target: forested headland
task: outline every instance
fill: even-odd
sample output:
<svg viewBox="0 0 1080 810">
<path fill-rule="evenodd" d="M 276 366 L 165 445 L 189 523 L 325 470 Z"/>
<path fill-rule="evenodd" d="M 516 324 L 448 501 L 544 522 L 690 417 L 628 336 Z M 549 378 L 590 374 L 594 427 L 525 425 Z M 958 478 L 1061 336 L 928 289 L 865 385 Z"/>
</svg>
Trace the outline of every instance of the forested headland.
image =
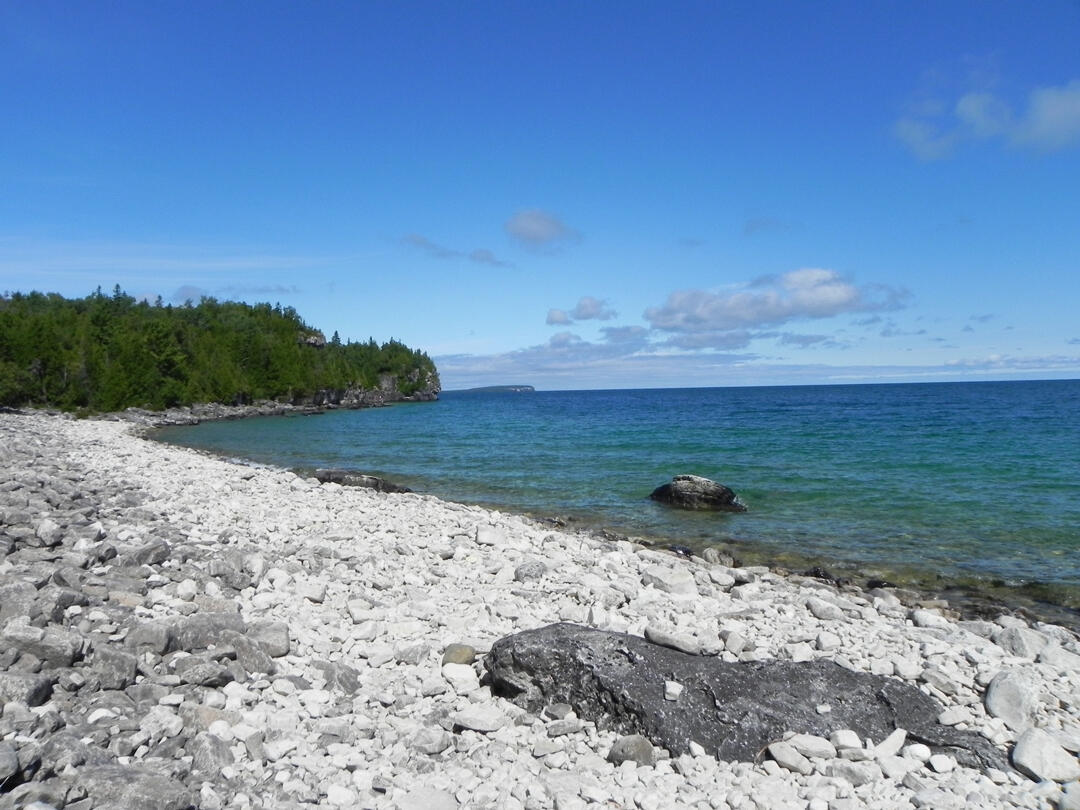
<svg viewBox="0 0 1080 810">
<path fill-rule="evenodd" d="M 392 339 L 385 343 L 340 341 L 336 331 L 328 341 L 320 331 L 308 325 L 292 307 L 201 299 L 200 303 L 175 306 L 138 300 L 116 287 L 110 296 L 98 290 L 85 298 L 67 299 L 57 294 L 9 293 L 0 296 L 0 405 L 57 407 L 66 410 L 115 411 L 134 406 L 155 409 L 206 402 L 241 403 L 269 399 L 292 402 L 337 400 L 347 391 L 355 403 L 357 392 L 382 390 L 400 397 L 432 398 L 440 390 L 437 371 L 429 356 Z"/>
</svg>

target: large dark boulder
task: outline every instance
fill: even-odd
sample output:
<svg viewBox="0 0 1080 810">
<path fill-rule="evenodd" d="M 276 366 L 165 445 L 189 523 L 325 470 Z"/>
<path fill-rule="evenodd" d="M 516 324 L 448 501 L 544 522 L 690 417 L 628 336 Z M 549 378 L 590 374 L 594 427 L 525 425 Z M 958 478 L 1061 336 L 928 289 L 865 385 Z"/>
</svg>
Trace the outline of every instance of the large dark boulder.
<svg viewBox="0 0 1080 810">
<path fill-rule="evenodd" d="M 906 729 L 909 741 L 920 741 L 970 767 L 1008 769 L 1002 752 L 980 735 L 943 726 L 936 721 L 943 708 L 937 700 L 894 678 L 853 672 L 827 660 L 797 663 L 788 661 L 726 662 L 719 658 L 696 656 L 651 643 L 643 638 L 560 623 L 498 639 L 485 659 L 495 692 L 534 712 L 554 703 L 569 703 L 580 717 L 622 734 L 641 734 L 677 755 L 688 752 L 692 740 L 722 760 L 755 761 L 770 743 L 781 740 L 786 731 L 826 736 L 839 729 L 853 729 L 863 738 L 881 741 L 897 728 Z M 665 681 L 676 681 L 685 688 L 677 701 L 665 700 Z M 832 709 L 820 715 L 815 708 L 824 703 Z"/>
<path fill-rule="evenodd" d="M 707 478 L 694 475 L 676 475 L 672 481 L 657 488 L 650 494 L 650 498 L 673 507 L 688 509 L 725 511 L 732 512 L 745 512 L 748 508 L 731 489 Z"/>
</svg>

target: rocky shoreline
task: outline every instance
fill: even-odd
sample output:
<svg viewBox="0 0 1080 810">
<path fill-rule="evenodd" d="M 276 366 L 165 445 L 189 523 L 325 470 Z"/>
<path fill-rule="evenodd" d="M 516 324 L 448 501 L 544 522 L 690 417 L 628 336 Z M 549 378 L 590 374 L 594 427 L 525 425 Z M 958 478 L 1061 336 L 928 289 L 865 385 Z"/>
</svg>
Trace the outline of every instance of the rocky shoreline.
<svg viewBox="0 0 1080 810">
<path fill-rule="evenodd" d="M 939 604 L 904 605 L 887 589 L 860 591 L 753 567 L 740 568 L 559 530 L 516 516 L 412 494 L 378 493 L 245 465 L 141 439 L 132 424 L 0 412 L 0 732 L 0 809 L 360 807 L 365 808 L 807 808 L 1007 807 L 1080 809 L 1080 641 L 1064 627 L 1003 616 L 994 621 L 961 621 Z M 881 739 L 862 739 L 842 727 L 815 736 L 788 730 L 750 761 L 721 761 L 694 741 L 676 755 L 622 756 L 638 743 L 562 704 L 531 711 L 493 693 L 483 658 L 501 638 L 560 622 L 641 636 L 655 644 L 723 662 L 820 661 L 913 686 L 943 705 L 938 724 L 985 739 L 1016 767 L 973 768 L 896 730 Z M 656 673 L 666 700 L 681 694 Z"/>
<path fill-rule="evenodd" d="M 400 402 L 425 402 L 437 399 L 437 390 L 426 390 L 411 396 L 403 396 L 393 388 L 381 388 L 369 391 L 357 389 L 346 392 L 352 396 L 328 396 L 327 392 L 299 403 L 292 403 L 273 400 L 258 400 L 248 404 L 199 403 L 188 406 L 179 406 L 159 411 L 133 407 L 117 412 L 100 415 L 100 419 L 128 422 L 147 428 L 199 424 L 203 422 L 241 419 L 264 416 L 299 415 L 318 415 L 331 410 L 381 407 Z"/>
</svg>

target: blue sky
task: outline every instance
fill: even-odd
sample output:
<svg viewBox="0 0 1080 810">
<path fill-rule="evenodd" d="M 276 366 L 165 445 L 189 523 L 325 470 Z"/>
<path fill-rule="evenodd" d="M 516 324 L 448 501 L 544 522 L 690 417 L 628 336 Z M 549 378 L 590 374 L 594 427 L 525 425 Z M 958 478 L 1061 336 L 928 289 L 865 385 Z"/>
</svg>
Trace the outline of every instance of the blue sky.
<svg viewBox="0 0 1080 810">
<path fill-rule="evenodd" d="M 301 3 L 0 2 L 0 289 L 86 295 L 99 285 L 173 302 L 201 296 L 291 304 L 314 326 L 349 339 L 400 339 L 436 358 L 446 388 L 513 382 L 558 389 L 1080 376 L 1080 2 L 647 3 L 643 2 Z"/>
</svg>

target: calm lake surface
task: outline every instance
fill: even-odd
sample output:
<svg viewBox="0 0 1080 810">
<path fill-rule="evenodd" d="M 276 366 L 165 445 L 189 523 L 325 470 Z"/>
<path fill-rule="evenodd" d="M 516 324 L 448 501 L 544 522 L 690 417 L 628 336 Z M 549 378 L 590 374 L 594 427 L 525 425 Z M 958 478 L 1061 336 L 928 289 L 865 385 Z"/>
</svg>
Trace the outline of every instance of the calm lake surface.
<svg viewBox="0 0 1080 810">
<path fill-rule="evenodd" d="M 727 546 L 745 559 L 797 566 L 813 563 L 943 590 L 957 586 L 1080 608 L 1080 381 L 1013 382 L 503 393 L 444 393 L 439 401 L 304 417 L 272 417 L 162 429 L 160 439 L 264 463 L 293 468 L 342 467 L 368 472 L 444 498 L 534 514 L 572 518 L 580 525 L 601 526 L 699 549 L 712 544 Z M 652 489 L 680 473 L 700 474 L 732 487 L 750 507 L 746 514 L 706 514 L 671 510 L 647 500 Z"/>
</svg>

